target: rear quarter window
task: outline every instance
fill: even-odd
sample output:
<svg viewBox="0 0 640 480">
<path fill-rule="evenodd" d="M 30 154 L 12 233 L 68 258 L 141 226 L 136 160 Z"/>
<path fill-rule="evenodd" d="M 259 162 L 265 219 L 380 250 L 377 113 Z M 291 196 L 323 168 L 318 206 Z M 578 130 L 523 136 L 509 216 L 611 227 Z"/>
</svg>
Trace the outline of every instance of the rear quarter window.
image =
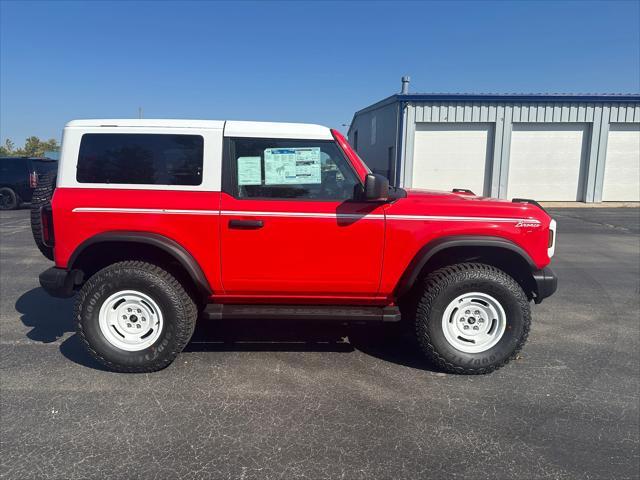
<svg viewBox="0 0 640 480">
<path fill-rule="evenodd" d="M 81 141 L 77 166 L 76 180 L 80 183 L 172 185 L 198 185 L 202 184 L 203 150 L 204 138 L 200 135 L 160 134 L 105 134 L 83 134 Z"/>
</svg>

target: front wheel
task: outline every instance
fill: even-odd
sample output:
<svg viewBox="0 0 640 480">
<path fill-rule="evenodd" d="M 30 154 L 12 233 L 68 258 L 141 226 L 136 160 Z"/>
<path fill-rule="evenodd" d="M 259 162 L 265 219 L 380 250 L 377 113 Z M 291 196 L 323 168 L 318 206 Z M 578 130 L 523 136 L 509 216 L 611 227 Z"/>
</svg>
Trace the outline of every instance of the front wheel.
<svg viewBox="0 0 640 480">
<path fill-rule="evenodd" d="M 173 276 L 156 265 L 138 261 L 124 261 L 108 266 L 91 277 L 79 292 L 75 307 L 75 318 L 79 335 L 91 355 L 98 361 L 111 370 L 123 372 L 152 372 L 168 366 L 187 344 L 193 332 L 197 315 L 196 305 L 191 297 Z"/>
<path fill-rule="evenodd" d="M 416 333 L 421 349 L 428 358 L 442 369 L 451 373 L 472 374 L 488 373 L 508 363 L 524 345 L 529 332 L 531 317 L 528 299 L 519 284 L 505 272 L 489 265 L 477 263 L 464 263 L 446 267 L 433 272 L 425 278 L 424 292 L 417 305 L 415 323 Z"/>
</svg>

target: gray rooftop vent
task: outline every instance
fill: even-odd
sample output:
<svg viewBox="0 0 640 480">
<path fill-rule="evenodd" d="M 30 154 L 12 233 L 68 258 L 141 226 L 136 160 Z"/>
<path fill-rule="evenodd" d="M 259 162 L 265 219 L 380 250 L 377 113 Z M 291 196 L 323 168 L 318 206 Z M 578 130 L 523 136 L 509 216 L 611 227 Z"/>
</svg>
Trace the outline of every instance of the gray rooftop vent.
<svg viewBox="0 0 640 480">
<path fill-rule="evenodd" d="M 402 81 L 401 94 L 405 95 L 409 93 L 409 89 L 410 77 L 408 76 L 402 76 L 401 81 Z"/>
</svg>

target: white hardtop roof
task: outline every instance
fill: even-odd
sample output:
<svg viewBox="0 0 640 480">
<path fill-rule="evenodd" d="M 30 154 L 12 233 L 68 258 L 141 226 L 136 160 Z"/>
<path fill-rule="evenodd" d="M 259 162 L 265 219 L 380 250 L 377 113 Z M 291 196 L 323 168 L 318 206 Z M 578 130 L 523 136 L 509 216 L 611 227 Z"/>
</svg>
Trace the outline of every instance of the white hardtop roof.
<svg viewBox="0 0 640 480">
<path fill-rule="evenodd" d="M 72 120 L 65 127 L 80 128 L 112 127 L 171 128 L 216 129 L 224 129 L 224 135 L 230 137 L 242 137 L 308 139 L 319 139 L 332 140 L 333 137 L 329 128 L 314 124 L 292 123 L 266 122 L 240 121 L 198 120 L 172 119 L 94 119 L 90 120 Z"/>
<path fill-rule="evenodd" d="M 66 124 L 66 127 L 89 127 L 93 128 L 98 127 L 149 127 L 172 128 L 202 128 L 223 129 L 225 121 L 207 120 L 164 119 L 88 119 L 86 120 L 73 120 Z"/>
<path fill-rule="evenodd" d="M 329 128 L 322 126 L 313 124 L 291 123 L 257 122 L 241 121 L 227 121 L 225 125 L 224 135 L 228 137 L 288 138 L 295 139 L 322 139 L 331 140 L 333 137 Z"/>
</svg>

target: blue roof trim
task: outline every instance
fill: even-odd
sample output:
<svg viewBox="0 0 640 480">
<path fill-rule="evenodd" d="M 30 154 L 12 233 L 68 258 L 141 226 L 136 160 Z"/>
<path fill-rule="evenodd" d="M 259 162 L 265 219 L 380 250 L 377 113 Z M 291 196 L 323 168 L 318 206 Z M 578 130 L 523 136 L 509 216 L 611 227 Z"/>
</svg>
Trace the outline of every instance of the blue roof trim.
<svg viewBox="0 0 640 480">
<path fill-rule="evenodd" d="M 604 102 L 640 102 L 640 94 L 564 94 L 560 93 L 556 94 L 493 94 L 439 93 L 421 94 L 420 93 L 403 95 L 399 94 L 395 96 L 398 101 L 428 101 L 432 100 L 451 101 L 463 100 L 464 101 L 529 101 L 534 102 L 543 101 L 578 101 L 585 102 L 589 101 Z"/>
<path fill-rule="evenodd" d="M 591 102 L 618 103 L 640 103 L 640 94 L 523 94 L 480 94 L 458 93 L 418 93 L 414 94 L 395 94 L 356 112 L 354 118 L 360 114 L 380 108 L 390 103 L 399 102 L 427 102 L 431 101 L 474 102 L 482 101 L 487 102 Z"/>
</svg>

